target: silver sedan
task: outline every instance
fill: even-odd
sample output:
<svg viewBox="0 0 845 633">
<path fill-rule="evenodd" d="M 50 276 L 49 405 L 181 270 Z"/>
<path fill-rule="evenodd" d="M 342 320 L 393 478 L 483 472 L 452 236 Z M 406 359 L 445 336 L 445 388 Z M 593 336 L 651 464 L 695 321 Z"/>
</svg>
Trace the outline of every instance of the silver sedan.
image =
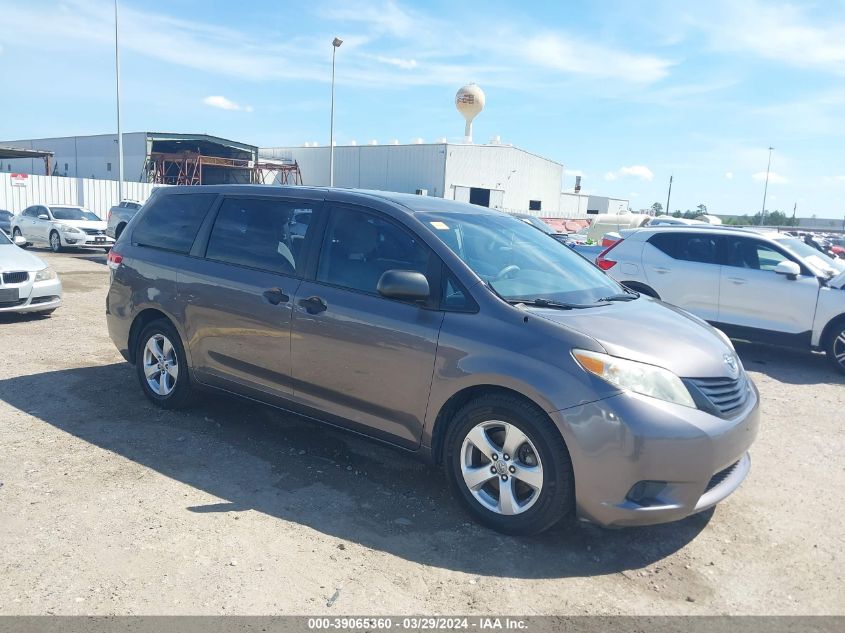
<svg viewBox="0 0 845 633">
<path fill-rule="evenodd" d="M 61 305 L 62 287 L 56 272 L 41 259 L 19 247 L 25 244 L 25 238 L 19 237 L 13 242 L 0 230 L 0 313 L 10 312 L 21 313 L 36 312 L 49 314 Z"/>
</svg>

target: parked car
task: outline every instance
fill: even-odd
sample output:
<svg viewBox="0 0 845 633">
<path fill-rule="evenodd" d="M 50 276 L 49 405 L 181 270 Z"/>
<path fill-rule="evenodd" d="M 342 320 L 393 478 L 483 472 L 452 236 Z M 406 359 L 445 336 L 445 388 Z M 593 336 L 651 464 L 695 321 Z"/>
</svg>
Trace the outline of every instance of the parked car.
<svg viewBox="0 0 845 633">
<path fill-rule="evenodd" d="M 98 247 L 108 251 L 115 240 L 105 234 L 106 223 L 93 213 L 79 206 L 67 205 L 32 205 L 13 218 L 12 225 L 13 236 L 23 236 L 28 244 L 42 243 L 49 246 L 53 252 L 58 252 L 68 247 Z"/>
<path fill-rule="evenodd" d="M 13 243 L 4 232 L 0 231 L 0 313 L 12 312 L 17 313 L 39 312 L 46 315 L 51 313 L 61 305 L 62 287 L 56 272 L 45 264 L 43 260 L 19 247 L 26 243 L 23 237 L 17 237 Z"/>
<path fill-rule="evenodd" d="M 133 200 L 123 200 L 118 205 L 112 206 L 109 210 L 107 217 L 106 235 L 117 240 L 125 227 L 131 219 L 144 204 Z"/>
<path fill-rule="evenodd" d="M 7 236 L 11 236 L 11 220 L 14 214 L 9 211 L 0 209 L 0 231 L 4 232 Z"/>
<path fill-rule="evenodd" d="M 651 227 L 623 233 L 623 240 L 599 255 L 595 262 L 619 282 L 632 289 L 673 304 L 702 318 L 728 333 L 731 337 L 805 349 L 824 350 L 836 368 L 845 371 L 845 262 L 832 259 L 799 239 L 785 234 L 721 227 Z"/>
<path fill-rule="evenodd" d="M 335 189 L 223 185 L 159 189 L 125 230 L 108 256 L 112 276 L 106 307 L 109 334 L 122 356 L 134 365 L 144 395 L 161 408 L 187 407 L 201 387 L 237 394 L 375 438 L 442 464 L 454 492 L 475 518 L 494 529 L 517 534 L 542 531 L 571 514 L 604 525 L 640 525 L 672 521 L 709 508 L 736 490 L 750 469 L 748 451 L 758 427 L 758 394 L 726 336 L 699 319 L 622 287 L 590 263 L 516 218 L 474 205 L 423 196 Z M 310 211 L 304 239 L 292 240 L 289 220 Z"/>
<path fill-rule="evenodd" d="M 833 237 L 829 239 L 830 245 L 830 249 L 832 256 L 840 258 L 845 259 L 845 238 L 841 237 Z"/>
</svg>

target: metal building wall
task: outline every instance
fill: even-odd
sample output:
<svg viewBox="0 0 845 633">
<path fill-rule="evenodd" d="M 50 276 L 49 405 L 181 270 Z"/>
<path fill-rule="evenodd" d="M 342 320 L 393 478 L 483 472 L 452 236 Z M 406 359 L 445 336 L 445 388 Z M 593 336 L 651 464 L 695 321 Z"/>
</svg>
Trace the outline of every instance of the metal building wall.
<svg viewBox="0 0 845 633">
<path fill-rule="evenodd" d="M 21 148 L 54 151 L 52 162 L 55 174 L 62 176 L 111 180 L 118 181 L 118 147 L 116 134 L 1 141 L 0 145 Z M 140 182 L 144 180 L 143 169 L 146 156 L 146 141 L 147 133 L 143 132 L 123 133 L 124 155 L 124 180 Z M 43 161 L 39 159 L 13 159 L 0 161 L 0 171 L 38 175 L 44 175 Z M 111 170 L 107 169 L 111 162 Z"/>
<path fill-rule="evenodd" d="M 118 181 L 31 175 L 26 178 L 26 185 L 13 185 L 11 174 L 0 172 L 0 209 L 4 209 L 17 213 L 34 204 L 65 204 L 83 206 L 105 219 L 110 207 L 119 203 Z M 153 185 L 148 183 L 124 182 L 124 198 L 145 202 L 155 187 L 164 185 Z"/>
<path fill-rule="evenodd" d="M 563 165 L 511 146 L 503 145 L 491 145 L 449 144 L 447 150 L 445 181 L 446 198 L 454 198 L 456 188 L 467 187 L 491 189 L 491 207 L 497 198 L 501 200 L 501 209 L 529 213 L 542 217 L 553 217 L 559 211 Z M 529 211 L 530 200 L 538 200 L 542 203 L 540 211 Z M 500 197 L 497 192 L 503 192 Z"/>
<path fill-rule="evenodd" d="M 418 145 L 336 146 L 334 156 L 334 183 L 336 187 L 367 189 L 413 193 L 418 189 L 426 189 L 431 196 L 443 197 L 446 144 L 420 144 Z M 264 148 L 259 150 L 259 157 L 293 160 L 298 161 L 304 184 L 312 186 L 329 186 L 329 147 L 289 147 L 285 148 Z"/>
<path fill-rule="evenodd" d="M 585 218 L 589 217 L 587 213 L 589 196 L 584 194 L 580 194 L 569 192 L 562 192 L 560 195 L 560 204 L 558 216 L 543 216 L 546 217 L 557 217 L 569 219 L 581 218 Z"/>
</svg>

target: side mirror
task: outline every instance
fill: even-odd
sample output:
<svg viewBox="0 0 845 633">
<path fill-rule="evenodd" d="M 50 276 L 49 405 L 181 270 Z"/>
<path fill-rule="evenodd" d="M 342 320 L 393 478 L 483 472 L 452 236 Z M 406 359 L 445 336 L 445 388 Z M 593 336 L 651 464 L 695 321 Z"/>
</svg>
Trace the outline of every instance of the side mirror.
<svg viewBox="0 0 845 633">
<path fill-rule="evenodd" d="M 797 279 L 798 275 L 800 275 L 801 270 L 799 265 L 792 261 L 786 260 L 781 262 L 775 267 L 774 272 L 781 275 L 786 275 L 788 279 L 793 280 Z"/>
<path fill-rule="evenodd" d="M 39 220 L 49 220 L 49 217 L 45 214 L 41 214 L 37 216 Z"/>
<path fill-rule="evenodd" d="M 399 270 L 388 270 L 383 273 L 377 285 L 378 293 L 385 297 L 403 300 L 424 300 L 428 299 L 430 292 L 428 281 L 423 274 L 415 271 Z"/>
<path fill-rule="evenodd" d="M 27 244 L 27 240 L 22 236 L 20 235 L 16 235 L 13 239 L 14 244 L 19 247 L 23 247 Z"/>
</svg>

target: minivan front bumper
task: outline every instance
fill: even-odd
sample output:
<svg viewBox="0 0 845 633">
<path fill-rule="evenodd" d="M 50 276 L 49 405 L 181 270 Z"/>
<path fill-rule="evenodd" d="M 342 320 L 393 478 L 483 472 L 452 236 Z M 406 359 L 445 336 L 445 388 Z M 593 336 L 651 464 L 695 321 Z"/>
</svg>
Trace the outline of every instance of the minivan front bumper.
<svg viewBox="0 0 845 633">
<path fill-rule="evenodd" d="M 678 520 L 711 507 L 733 493 L 744 480 L 750 469 L 748 450 L 756 436 L 759 423 L 759 396 L 756 388 L 749 379 L 749 394 L 744 407 L 729 419 L 720 418 L 700 410 L 628 393 L 550 414 L 567 442 L 572 460 L 576 492 L 576 508 L 579 518 L 608 527 L 648 525 Z"/>
</svg>

